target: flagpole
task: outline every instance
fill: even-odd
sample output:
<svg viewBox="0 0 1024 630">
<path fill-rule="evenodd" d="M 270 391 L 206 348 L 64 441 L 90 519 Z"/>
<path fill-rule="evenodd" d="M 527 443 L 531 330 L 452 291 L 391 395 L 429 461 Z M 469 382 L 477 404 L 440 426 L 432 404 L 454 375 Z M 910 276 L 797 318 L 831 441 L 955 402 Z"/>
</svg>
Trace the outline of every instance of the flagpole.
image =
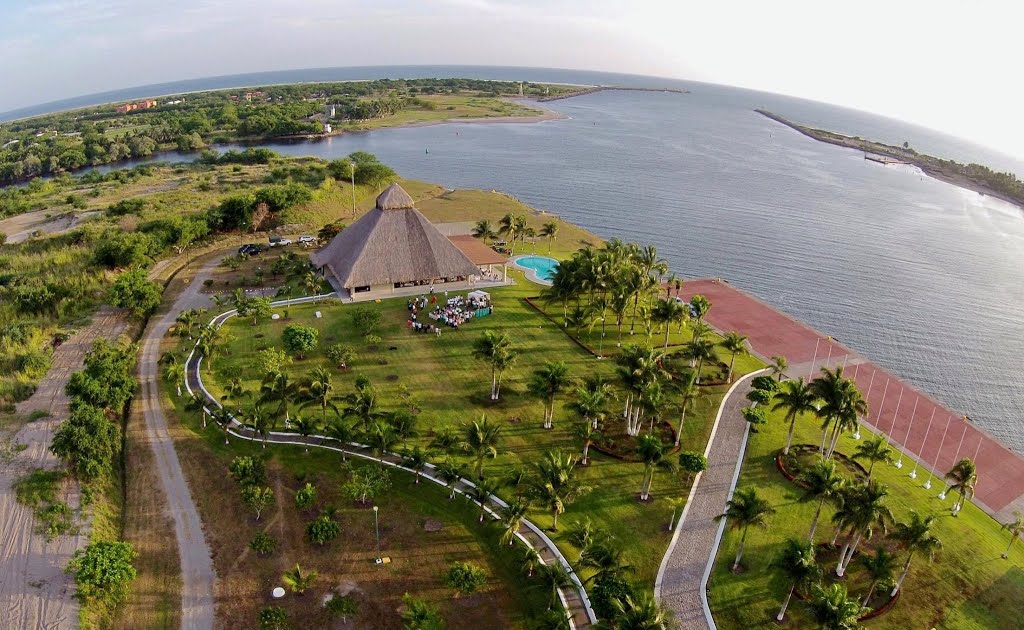
<svg viewBox="0 0 1024 630">
<path fill-rule="evenodd" d="M 894 416 L 892 425 L 890 428 L 891 431 L 894 431 L 896 421 L 898 417 L 898 412 L 901 405 L 902 398 L 905 390 L 906 389 L 901 387 L 901 391 L 898 400 L 896 408 L 894 412 Z M 885 437 L 885 441 L 886 445 L 890 444 L 889 439 L 888 433 L 884 433 Z"/>
<path fill-rule="evenodd" d="M 957 463 L 960 451 L 965 437 L 967 432 L 967 426 L 965 421 L 964 433 L 962 435 L 957 448 L 956 454 L 953 459 L 954 465 Z M 947 494 L 947 490 L 944 485 L 944 491 L 937 497 L 943 500 L 945 499 Z"/>
<path fill-rule="evenodd" d="M 813 375 L 814 365 L 816 361 L 817 354 L 820 341 L 820 337 L 816 337 L 816 344 L 813 357 L 810 366 L 808 376 L 808 382 L 812 379 Z"/>
<path fill-rule="evenodd" d="M 915 418 L 916 412 L 920 398 L 918 394 L 913 408 L 911 418 L 906 437 L 903 444 L 901 445 L 900 456 L 895 465 L 896 469 L 901 469 L 903 465 L 902 460 L 903 454 L 903 449 L 905 449 L 911 433 Z"/>
<path fill-rule="evenodd" d="M 952 419 L 952 414 L 950 414 L 947 421 L 939 446 L 936 453 L 936 457 L 934 462 L 930 467 L 930 471 L 929 478 L 923 486 L 926 490 L 931 488 L 931 481 L 934 474 L 934 469 L 938 464 L 938 458 L 940 457 L 942 448 L 946 436 Z"/>
<path fill-rule="evenodd" d="M 937 410 L 936 406 L 931 414 L 921 447 L 920 452 L 915 459 L 915 465 L 909 476 L 912 479 L 916 479 L 917 475 L 917 469 L 921 459 L 923 458 L 923 454 L 926 443 L 935 414 Z"/>
</svg>

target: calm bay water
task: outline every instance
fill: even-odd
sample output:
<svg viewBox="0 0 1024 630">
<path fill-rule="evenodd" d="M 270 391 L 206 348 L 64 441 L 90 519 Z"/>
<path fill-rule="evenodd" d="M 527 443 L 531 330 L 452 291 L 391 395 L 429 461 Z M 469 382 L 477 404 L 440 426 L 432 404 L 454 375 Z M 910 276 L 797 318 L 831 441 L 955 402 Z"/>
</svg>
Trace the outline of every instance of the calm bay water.
<svg viewBox="0 0 1024 630">
<path fill-rule="evenodd" d="M 812 141 L 751 111 L 764 107 L 799 122 L 894 143 L 909 142 L 921 151 L 1024 173 L 1024 164 L 1006 156 L 925 129 L 853 111 L 800 100 L 718 86 L 578 72 L 506 69 L 447 71 L 422 68 L 373 76 L 481 76 L 570 82 L 688 87 L 692 94 L 607 92 L 546 104 L 570 118 L 534 124 L 453 124 L 346 135 L 316 142 L 266 145 L 284 154 L 336 158 L 360 149 L 374 153 L 405 176 L 450 186 L 503 190 L 604 236 L 655 244 L 677 274 L 722 277 L 838 339 L 971 418 L 1009 446 L 1024 448 L 1024 419 L 1018 397 L 1024 385 L 1015 361 L 1024 354 L 1024 210 L 933 180 L 907 167 L 887 167 L 864 161 L 860 153 Z M 323 71 L 300 71 L 273 81 L 324 80 Z M 220 77 L 221 84 L 191 88 L 204 89 L 261 82 Z"/>
</svg>

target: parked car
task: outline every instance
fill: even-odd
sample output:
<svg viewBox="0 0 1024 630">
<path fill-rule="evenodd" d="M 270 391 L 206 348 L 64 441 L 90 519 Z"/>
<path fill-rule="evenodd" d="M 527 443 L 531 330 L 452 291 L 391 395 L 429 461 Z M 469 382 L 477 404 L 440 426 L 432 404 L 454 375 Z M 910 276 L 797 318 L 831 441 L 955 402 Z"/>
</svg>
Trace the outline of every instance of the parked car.
<svg viewBox="0 0 1024 630">
<path fill-rule="evenodd" d="M 252 256 L 257 255 L 261 253 L 262 249 L 259 245 L 255 244 L 245 244 L 238 248 L 238 253 L 247 255 Z"/>
<path fill-rule="evenodd" d="M 303 244 L 313 243 L 317 242 L 317 238 L 309 235 L 303 235 L 298 238 L 298 243 Z"/>
<path fill-rule="evenodd" d="M 286 246 L 290 245 L 294 242 L 292 240 L 279 236 L 270 236 L 269 239 L 269 244 L 271 247 Z"/>
</svg>

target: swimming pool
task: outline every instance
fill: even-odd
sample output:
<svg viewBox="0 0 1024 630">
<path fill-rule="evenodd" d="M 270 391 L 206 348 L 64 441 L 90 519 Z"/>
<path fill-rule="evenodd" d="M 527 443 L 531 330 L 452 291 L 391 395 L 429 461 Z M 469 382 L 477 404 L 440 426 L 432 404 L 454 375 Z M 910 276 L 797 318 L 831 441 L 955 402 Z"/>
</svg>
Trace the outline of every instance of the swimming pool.
<svg viewBox="0 0 1024 630">
<path fill-rule="evenodd" d="M 532 271 L 535 279 L 547 284 L 551 283 L 559 264 L 557 260 L 543 256 L 523 256 L 518 258 L 514 261 L 517 266 Z M 527 274 L 528 278 L 532 274 Z"/>
</svg>

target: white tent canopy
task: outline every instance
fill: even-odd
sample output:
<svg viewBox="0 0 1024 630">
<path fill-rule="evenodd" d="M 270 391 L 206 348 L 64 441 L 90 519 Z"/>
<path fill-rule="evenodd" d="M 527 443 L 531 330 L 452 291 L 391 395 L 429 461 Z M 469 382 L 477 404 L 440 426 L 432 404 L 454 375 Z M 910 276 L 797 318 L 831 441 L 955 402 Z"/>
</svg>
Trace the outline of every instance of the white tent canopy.
<svg viewBox="0 0 1024 630">
<path fill-rule="evenodd" d="M 468 300 L 472 300 L 489 301 L 490 298 L 489 293 L 481 290 L 474 290 L 467 295 Z"/>
</svg>

